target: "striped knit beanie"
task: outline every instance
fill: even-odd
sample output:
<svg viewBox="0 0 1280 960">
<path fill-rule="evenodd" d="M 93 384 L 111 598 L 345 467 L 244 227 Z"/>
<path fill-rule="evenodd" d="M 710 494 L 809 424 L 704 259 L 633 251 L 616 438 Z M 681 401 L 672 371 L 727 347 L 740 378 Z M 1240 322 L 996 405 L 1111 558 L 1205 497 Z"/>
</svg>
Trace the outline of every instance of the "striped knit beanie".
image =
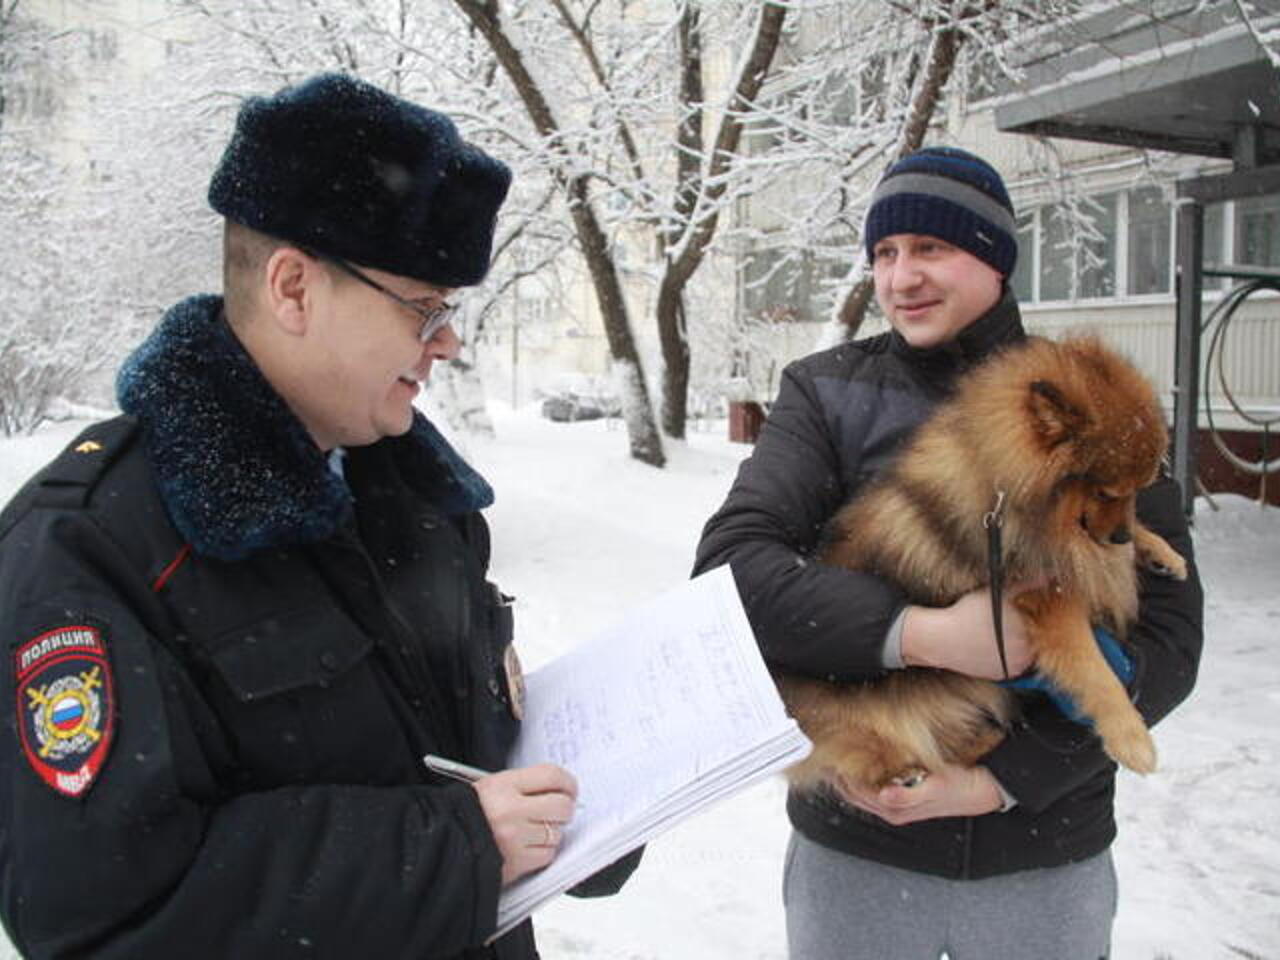
<svg viewBox="0 0 1280 960">
<path fill-rule="evenodd" d="M 1012 205 L 1000 175 L 984 160 L 963 150 L 946 147 L 928 147 L 906 156 L 891 166 L 875 189 L 865 222 L 864 241 L 869 263 L 876 243 L 883 237 L 906 233 L 934 236 L 968 252 L 991 266 L 1006 278 L 1012 273 L 1017 258 L 1016 225 Z"/>
</svg>

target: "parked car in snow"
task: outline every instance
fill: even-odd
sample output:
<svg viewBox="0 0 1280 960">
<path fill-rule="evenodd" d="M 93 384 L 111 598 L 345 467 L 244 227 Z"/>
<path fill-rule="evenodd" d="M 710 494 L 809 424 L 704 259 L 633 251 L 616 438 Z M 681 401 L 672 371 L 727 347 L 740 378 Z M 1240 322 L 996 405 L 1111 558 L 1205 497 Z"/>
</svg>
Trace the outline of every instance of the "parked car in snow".
<svg viewBox="0 0 1280 960">
<path fill-rule="evenodd" d="M 621 415 L 621 403 L 605 378 L 588 376 L 567 376 L 557 381 L 552 388 L 544 392 L 541 408 L 542 416 L 556 422 L 568 422 L 592 420 Z"/>
</svg>

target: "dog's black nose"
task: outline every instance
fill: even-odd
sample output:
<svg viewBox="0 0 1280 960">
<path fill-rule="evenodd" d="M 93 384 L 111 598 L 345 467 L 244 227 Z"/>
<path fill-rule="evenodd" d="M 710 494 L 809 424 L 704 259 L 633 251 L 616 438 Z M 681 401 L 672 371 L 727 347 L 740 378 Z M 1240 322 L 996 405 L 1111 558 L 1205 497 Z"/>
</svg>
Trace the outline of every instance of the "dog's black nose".
<svg viewBox="0 0 1280 960">
<path fill-rule="evenodd" d="M 1132 540 L 1132 536 L 1127 527 L 1117 527 L 1110 535 L 1110 542 L 1117 545 L 1127 544 Z"/>
</svg>

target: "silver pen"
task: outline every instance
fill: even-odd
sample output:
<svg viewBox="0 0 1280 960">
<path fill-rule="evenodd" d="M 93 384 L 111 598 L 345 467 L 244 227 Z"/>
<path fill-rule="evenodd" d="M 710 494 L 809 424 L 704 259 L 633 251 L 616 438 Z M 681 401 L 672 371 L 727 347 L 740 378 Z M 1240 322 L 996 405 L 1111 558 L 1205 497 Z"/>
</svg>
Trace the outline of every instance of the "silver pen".
<svg viewBox="0 0 1280 960">
<path fill-rule="evenodd" d="M 433 773 L 463 782 L 472 783 L 483 777 L 491 776 L 492 772 L 434 754 L 428 754 L 423 757 L 424 764 Z M 585 805 L 580 801 L 575 801 L 574 806 L 575 811 L 583 809 Z"/>
<path fill-rule="evenodd" d="M 485 770 L 440 756 L 431 754 L 423 756 L 424 763 L 429 770 L 437 774 L 463 782 L 472 783 L 491 774 Z"/>
</svg>

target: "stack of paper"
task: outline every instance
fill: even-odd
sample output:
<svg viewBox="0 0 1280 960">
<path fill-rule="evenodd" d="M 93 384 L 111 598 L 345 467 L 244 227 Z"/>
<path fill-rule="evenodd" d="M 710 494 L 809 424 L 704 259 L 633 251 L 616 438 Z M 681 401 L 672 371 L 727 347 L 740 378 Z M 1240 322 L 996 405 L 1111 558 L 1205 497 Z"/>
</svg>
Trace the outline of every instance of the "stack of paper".
<svg viewBox="0 0 1280 960">
<path fill-rule="evenodd" d="M 579 782 L 579 804 L 554 863 L 505 889 L 499 900 L 498 934 L 507 931 L 549 900 L 694 813 L 805 757 L 810 744 L 786 713 L 758 651 L 727 566 L 686 583 L 645 606 L 615 627 L 528 676 L 523 728 L 509 766 L 518 767 L 548 762 L 570 769 Z"/>
</svg>

